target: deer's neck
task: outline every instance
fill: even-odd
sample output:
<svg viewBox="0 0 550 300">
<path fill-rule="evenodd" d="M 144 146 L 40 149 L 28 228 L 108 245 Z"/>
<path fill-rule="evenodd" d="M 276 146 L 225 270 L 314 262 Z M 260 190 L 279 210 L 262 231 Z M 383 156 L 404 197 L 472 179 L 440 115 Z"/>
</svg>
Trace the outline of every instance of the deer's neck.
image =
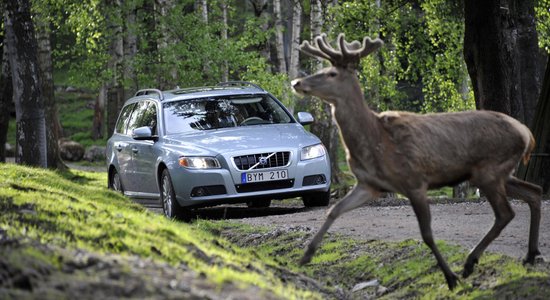
<svg viewBox="0 0 550 300">
<path fill-rule="evenodd" d="M 377 144 L 380 138 L 380 129 L 377 115 L 371 110 L 368 107 L 364 101 L 362 92 L 358 86 L 356 91 L 345 96 L 341 99 L 345 101 L 339 101 L 340 105 L 333 106 L 333 113 L 340 129 L 342 136 L 347 147 L 351 150 L 357 145 L 359 147 L 365 146 L 367 142 L 370 144 Z"/>
</svg>

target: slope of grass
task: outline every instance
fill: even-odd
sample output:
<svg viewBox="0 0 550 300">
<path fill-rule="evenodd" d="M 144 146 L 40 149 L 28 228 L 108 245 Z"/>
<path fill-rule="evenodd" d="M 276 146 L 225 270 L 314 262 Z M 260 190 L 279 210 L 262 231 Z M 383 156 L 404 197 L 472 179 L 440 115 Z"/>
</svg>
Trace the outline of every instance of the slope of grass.
<svg viewBox="0 0 550 300">
<path fill-rule="evenodd" d="M 244 250 L 196 226 L 169 220 L 160 215 L 150 212 L 118 194 L 105 189 L 106 175 L 102 173 L 88 173 L 76 171 L 61 173 L 9 164 L 0 164 L 0 212 L 0 232 L 5 240 L 15 239 L 27 243 L 72 250 L 81 249 L 99 255 L 115 254 L 125 256 L 134 256 L 151 259 L 156 262 L 185 267 L 206 278 L 208 282 L 216 284 L 221 292 L 227 283 L 243 289 L 254 287 L 272 296 L 267 298 L 320 298 L 318 293 L 301 289 L 291 282 L 282 282 L 271 266 L 254 257 L 248 250 Z M 8 261 L 9 265 L 26 264 L 21 261 L 35 256 L 33 262 L 40 265 L 48 262 L 49 268 L 56 269 L 56 254 L 40 251 L 41 247 L 36 247 L 37 250 L 31 253 L 29 248 L 24 248 L 20 256 L 10 256 L 16 261 Z M 2 290 L 2 278 L 0 273 L 0 294 Z M 0 247 L 2 251 L 7 249 Z"/>
<path fill-rule="evenodd" d="M 168 220 L 105 188 L 106 174 L 74 171 L 64 173 L 0 163 L 0 299 L 29 298 L 54 299 L 92 294 L 100 298 L 203 298 L 294 299 L 357 299 L 377 297 L 390 299 L 405 298 L 436 299 L 545 299 L 550 293 L 550 268 L 547 262 L 525 268 L 518 260 L 495 254 L 485 254 L 471 277 L 462 280 L 454 291 L 449 291 L 429 249 L 421 241 L 409 240 L 399 243 L 376 241 L 359 241 L 329 233 L 311 263 L 305 266 L 296 265 L 313 233 L 311 229 L 290 224 L 286 229 L 253 227 L 232 222 L 200 220 L 190 224 Z M 454 271 L 460 273 L 467 253 L 465 249 L 438 242 L 438 246 Z M 376 280 L 375 286 L 351 293 L 355 284 Z"/>
<path fill-rule="evenodd" d="M 534 266 L 523 266 L 519 260 L 497 254 L 484 253 L 472 276 L 460 281 L 458 287 L 453 291 L 449 291 L 444 278 L 427 246 L 420 240 L 408 240 L 398 243 L 392 243 L 381 241 L 358 241 L 334 234 L 327 234 L 321 247 L 307 267 L 300 267 L 296 264 L 303 253 L 304 247 L 312 237 L 313 231 L 289 226 L 286 233 L 281 233 L 281 229 L 264 228 L 262 232 L 256 227 L 247 228 L 246 226 L 225 221 L 209 222 L 203 221 L 202 226 L 216 232 L 243 247 L 251 249 L 263 256 L 273 258 L 275 262 L 297 272 L 303 272 L 323 285 L 334 287 L 340 291 L 340 298 L 362 299 L 367 298 L 400 299 L 546 299 L 550 293 L 550 265 L 545 262 L 539 262 Z M 460 247 L 447 245 L 443 242 L 438 242 L 439 248 L 455 273 L 460 274 L 468 251 Z M 372 287 L 355 292 L 351 292 L 356 284 L 369 281 L 379 282 Z M 251 235 L 252 230 L 257 234 Z"/>
</svg>

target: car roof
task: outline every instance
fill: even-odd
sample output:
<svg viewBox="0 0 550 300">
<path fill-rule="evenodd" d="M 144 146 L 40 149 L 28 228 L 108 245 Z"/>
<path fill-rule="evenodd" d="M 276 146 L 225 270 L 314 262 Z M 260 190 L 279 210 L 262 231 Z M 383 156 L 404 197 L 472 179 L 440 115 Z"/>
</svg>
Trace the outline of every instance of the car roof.
<svg viewBox="0 0 550 300">
<path fill-rule="evenodd" d="M 171 90 L 163 91 L 156 89 L 143 89 L 136 92 L 135 96 L 129 99 L 127 102 L 134 102 L 131 100 L 145 99 L 155 99 L 161 102 L 165 102 L 177 100 L 181 100 L 232 95 L 255 94 L 267 94 L 268 92 L 253 83 L 238 81 L 233 81 L 229 82 L 224 82 L 214 86 L 193 87 L 187 88 L 178 88 Z"/>
</svg>

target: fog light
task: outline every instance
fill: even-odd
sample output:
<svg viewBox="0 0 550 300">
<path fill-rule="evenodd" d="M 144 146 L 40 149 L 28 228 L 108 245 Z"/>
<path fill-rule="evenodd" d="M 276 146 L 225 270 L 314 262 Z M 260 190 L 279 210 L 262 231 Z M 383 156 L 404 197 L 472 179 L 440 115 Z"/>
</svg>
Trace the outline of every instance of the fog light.
<svg viewBox="0 0 550 300">
<path fill-rule="evenodd" d="M 303 181 L 302 186 L 319 185 L 324 184 L 327 182 L 325 175 L 321 174 L 317 174 L 319 175 L 312 175 L 304 177 Z"/>
</svg>

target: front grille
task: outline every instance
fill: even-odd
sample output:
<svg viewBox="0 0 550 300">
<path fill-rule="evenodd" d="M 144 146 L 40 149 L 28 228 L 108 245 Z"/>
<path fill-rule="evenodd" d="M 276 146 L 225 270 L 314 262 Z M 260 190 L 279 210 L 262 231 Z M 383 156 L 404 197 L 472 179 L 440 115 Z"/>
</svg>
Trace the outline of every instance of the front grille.
<svg viewBox="0 0 550 300">
<path fill-rule="evenodd" d="M 254 169 L 265 169 L 270 168 L 287 166 L 290 162 L 290 151 L 280 152 L 262 153 L 233 157 L 233 160 L 238 170 L 245 170 L 243 171 Z"/>
<path fill-rule="evenodd" d="M 264 182 L 253 183 L 243 184 L 239 184 L 235 185 L 236 191 L 239 193 L 255 192 L 260 191 L 280 189 L 291 188 L 294 186 L 294 179 L 290 179 L 288 180 L 284 180 Z"/>
</svg>

